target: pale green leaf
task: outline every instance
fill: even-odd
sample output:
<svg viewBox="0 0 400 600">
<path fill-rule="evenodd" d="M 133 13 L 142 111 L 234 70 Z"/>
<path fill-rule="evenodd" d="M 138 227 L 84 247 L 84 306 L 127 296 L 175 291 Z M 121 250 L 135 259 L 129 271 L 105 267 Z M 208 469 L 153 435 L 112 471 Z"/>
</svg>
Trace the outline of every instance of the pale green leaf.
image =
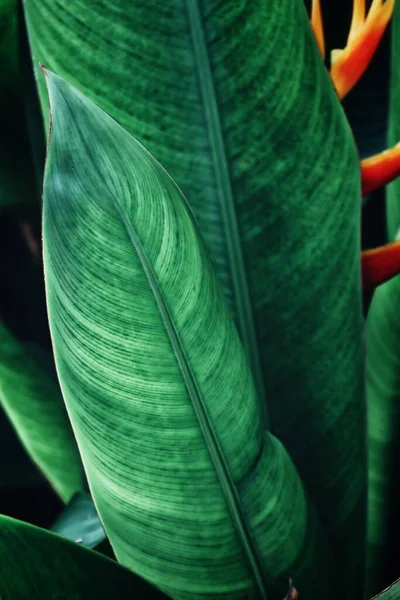
<svg viewBox="0 0 400 600">
<path fill-rule="evenodd" d="M 70 501 L 51 528 L 52 531 L 64 537 L 89 548 L 94 548 L 106 539 L 105 533 L 90 495 L 79 492 L 72 497 Z"/>
<path fill-rule="evenodd" d="M 95 505 L 118 560 L 178 599 L 228 598 L 234 600 L 284 597 L 290 575 L 307 599 L 317 598 L 322 585 L 326 585 L 330 557 L 313 511 L 290 459 L 280 442 L 264 430 L 259 405 L 247 360 L 192 215 L 181 193 L 159 163 L 134 139 L 86 97 L 55 74 L 47 74 L 52 113 L 52 128 L 45 175 L 43 227 L 45 276 L 50 325 L 61 386 L 81 452 Z"/>
</svg>

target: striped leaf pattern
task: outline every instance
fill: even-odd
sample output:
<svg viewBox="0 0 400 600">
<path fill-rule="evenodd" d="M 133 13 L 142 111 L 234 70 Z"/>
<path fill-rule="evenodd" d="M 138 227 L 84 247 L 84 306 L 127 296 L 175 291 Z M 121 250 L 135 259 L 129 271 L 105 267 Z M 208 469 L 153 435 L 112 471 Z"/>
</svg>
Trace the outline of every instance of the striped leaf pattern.
<svg viewBox="0 0 400 600">
<path fill-rule="evenodd" d="M 181 193 L 162 167 L 140 144 L 82 94 L 54 74 L 47 73 L 53 122 L 44 185 L 44 264 L 50 324 L 60 383 L 83 459 L 95 505 L 119 561 L 178 599 L 227 598 L 231 600 L 284 597 L 290 575 L 308 598 L 317 598 L 333 566 L 317 519 L 290 458 L 281 443 L 264 429 L 260 408 L 247 359 L 189 207 Z"/>
<path fill-rule="evenodd" d="M 287 447 L 315 504 L 333 544 L 351 597 L 363 590 L 366 496 L 365 398 L 359 253 L 361 197 L 359 163 L 354 141 L 313 39 L 302 0 L 188 0 L 180 2 L 83 0 L 25 0 L 25 6 L 34 65 L 40 61 L 68 79 L 139 140 L 157 157 L 178 183 L 192 207 L 246 349 L 259 396 L 264 397 L 263 420 Z M 49 109 L 43 81 L 38 77 L 45 118 Z"/>
</svg>

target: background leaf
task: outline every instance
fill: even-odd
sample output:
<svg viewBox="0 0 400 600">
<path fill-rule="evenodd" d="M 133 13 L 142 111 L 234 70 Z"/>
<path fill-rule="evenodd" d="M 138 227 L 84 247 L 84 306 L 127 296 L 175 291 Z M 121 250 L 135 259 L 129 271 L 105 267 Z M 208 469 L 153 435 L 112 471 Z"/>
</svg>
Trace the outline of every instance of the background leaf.
<svg viewBox="0 0 400 600">
<path fill-rule="evenodd" d="M 392 40 L 391 63 L 390 100 L 389 141 L 390 146 L 397 144 L 400 140 L 400 72 L 398 64 L 398 60 L 400 45 L 400 12 L 399 3 L 396 2 L 392 24 Z M 400 179 L 398 178 L 387 187 L 387 216 L 388 236 L 389 240 L 394 240 L 400 225 Z"/>
<path fill-rule="evenodd" d="M 90 496 L 87 494 L 77 492 L 71 499 L 69 503 L 53 525 L 51 530 L 66 538 L 81 544 L 86 547 L 90 548 L 94 548 L 103 542 L 107 538 L 98 516 L 96 509 Z"/>
<path fill-rule="evenodd" d="M 4 516 L 0 516 L 0 596 L 5 599 L 39 598 L 43 600 L 80 599 L 104 599 L 117 598 L 123 600 L 133 599 L 166 600 L 166 595 L 112 561 L 95 552 L 81 547 L 55 534 Z"/>
<path fill-rule="evenodd" d="M 366 336 L 367 348 L 369 466 L 369 514 L 368 537 L 369 554 L 368 569 L 370 593 L 375 593 L 398 576 L 397 546 L 400 527 L 396 500 L 399 494 L 398 480 L 400 473 L 399 457 L 400 453 L 400 412 L 398 407 L 400 396 L 399 362 L 400 324 L 398 316 L 400 301 L 400 277 L 380 286 L 375 292 L 368 316 Z M 389 145 L 393 145 L 400 140 L 400 74 L 398 63 L 400 44 L 400 5 L 396 3 L 392 26 L 392 57 L 390 93 Z M 387 188 L 388 239 L 393 242 L 400 224 L 400 180 L 398 179 Z"/>
<path fill-rule="evenodd" d="M 37 465 L 43 472 L 62 499 L 67 502 L 75 492 L 84 489 L 85 482 L 79 454 L 65 407 L 57 382 L 51 378 L 2 324 L 0 324 L 0 401 L 26 449 Z"/>
<path fill-rule="evenodd" d="M 25 6 L 34 67 L 40 61 L 67 78 L 149 148 L 175 178 L 191 204 L 250 357 L 260 395 L 264 386 L 272 430 L 284 443 L 299 470 L 334 545 L 350 598 L 360 593 L 364 574 L 366 487 L 365 400 L 359 253 L 361 210 L 359 162 L 353 138 L 316 47 L 302 0 L 199 2 L 140 3 L 81 1 L 26 0 Z M 47 100 L 43 82 L 39 79 L 40 94 L 47 121 Z"/>
<path fill-rule="evenodd" d="M 259 404 L 245 356 L 190 211 L 178 188 L 155 159 L 98 107 L 59 77 L 47 74 L 52 111 L 52 132 L 49 145 L 44 188 L 44 256 L 47 300 L 58 374 L 96 506 L 118 560 L 178 599 L 224 597 L 234 600 L 263 597 L 282 598 L 286 592 L 289 575 L 308 598 L 317 598 L 321 586 L 326 580 L 330 557 L 299 478 L 282 444 L 263 429 Z"/>
</svg>

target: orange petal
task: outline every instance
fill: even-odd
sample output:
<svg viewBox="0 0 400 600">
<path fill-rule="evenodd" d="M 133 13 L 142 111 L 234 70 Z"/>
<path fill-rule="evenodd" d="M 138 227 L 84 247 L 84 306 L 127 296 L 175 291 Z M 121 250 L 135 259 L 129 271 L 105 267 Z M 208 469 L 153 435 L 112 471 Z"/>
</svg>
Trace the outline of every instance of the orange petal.
<svg viewBox="0 0 400 600">
<path fill-rule="evenodd" d="M 362 252 L 361 256 L 362 274 L 363 290 L 373 288 L 391 279 L 400 273 L 400 240 L 375 249 Z"/>
<path fill-rule="evenodd" d="M 361 162 L 362 195 L 365 196 L 388 184 L 400 175 L 400 143 L 393 147 L 383 152 L 363 160 Z"/>
<path fill-rule="evenodd" d="M 365 20 L 365 0 L 354 0 L 353 19 L 346 48 L 342 50 L 334 50 L 331 55 L 331 76 L 339 97 L 343 98 L 357 83 L 369 65 L 382 38 L 393 12 L 395 0 L 374 0 L 369 11 L 367 18 Z"/>
<path fill-rule="evenodd" d="M 312 0 L 311 23 L 315 38 L 321 54 L 323 59 L 325 59 L 326 52 L 325 49 L 325 40 L 321 8 L 320 0 Z"/>
<path fill-rule="evenodd" d="M 363 25 L 365 21 L 366 13 L 366 4 L 365 0 L 354 0 L 353 5 L 353 12 L 351 25 L 347 43 L 348 46 L 353 40 Z"/>
</svg>

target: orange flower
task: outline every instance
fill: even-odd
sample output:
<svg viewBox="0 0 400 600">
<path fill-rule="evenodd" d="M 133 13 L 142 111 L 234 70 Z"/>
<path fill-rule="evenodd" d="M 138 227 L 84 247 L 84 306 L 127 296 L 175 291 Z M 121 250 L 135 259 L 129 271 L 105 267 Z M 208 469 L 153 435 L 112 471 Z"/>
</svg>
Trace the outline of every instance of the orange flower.
<svg viewBox="0 0 400 600">
<path fill-rule="evenodd" d="M 333 83 L 340 99 L 344 98 L 356 84 L 366 70 L 376 51 L 393 13 L 395 0 L 373 0 L 367 16 L 366 11 L 365 0 L 354 0 L 352 21 L 345 49 L 336 49 L 331 52 L 331 67 L 330 72 Z M 321 54 L 325 58 L 325 45 L 320 0 L 313 0 L 312 7 L 311 23 Z"/>
<path fill-rule="evenodd" d="M 355 86 L 367 68 L 380 42 L 392 15 L 396 0 L 374 0 L 366 18 L 365 13 L 365 0 L 354 0 L 353 17 L 346 47 L 342 50 L 333 50 L 331 56 L 331 77 L 340 98 L 342 98 Z"/>
<path fill-rule="evenodd" d="M 368 289 L 373 288 L 387 281 L 400 273 L 400 240 L 381 247 L 362 252 L 361 258 L 362 268 L 362 280 L 364 289 Z"/>
<path fill-rule="evenodd" d="M 396 146 L 381 153 L 363 160 L 361 163 L 362 193 L 364 197 L 382 187 L 400 175 L 400 142 Z"/>
<path fill-rule="evenodd" d="M 352 20 L 346 46 L 343 50 L 332 50 L 330 74 L 335 88 L 341 99 L 354 87 L 366 70 L 380 42 L 393 13 L 395 0 L 373 0 L 367 16 L 365 0 L 354 0 Z M 376 287 L 400 273 L 400 240 L 379 248 L 362 252 L 361 259 L 363 289 Z M 390 149 L 361 161 L 361 175 L 362 195 L 367 195 L 382 187 L 400 175 L 400 143 Z M 311 24 L 319 49 L 324 59 L 326 51 L 320 0 L 312 0 Z"/>
<path fill-rule="evenodd" d="M 312 5 L 311 20 L 311 24 L 314 34 L 316 40 L 322 56 L 325 60 L 325 40 L 323 26 L 322 14 L 321 9 L 320 0 L 313 0 Z"/>
</svg>

